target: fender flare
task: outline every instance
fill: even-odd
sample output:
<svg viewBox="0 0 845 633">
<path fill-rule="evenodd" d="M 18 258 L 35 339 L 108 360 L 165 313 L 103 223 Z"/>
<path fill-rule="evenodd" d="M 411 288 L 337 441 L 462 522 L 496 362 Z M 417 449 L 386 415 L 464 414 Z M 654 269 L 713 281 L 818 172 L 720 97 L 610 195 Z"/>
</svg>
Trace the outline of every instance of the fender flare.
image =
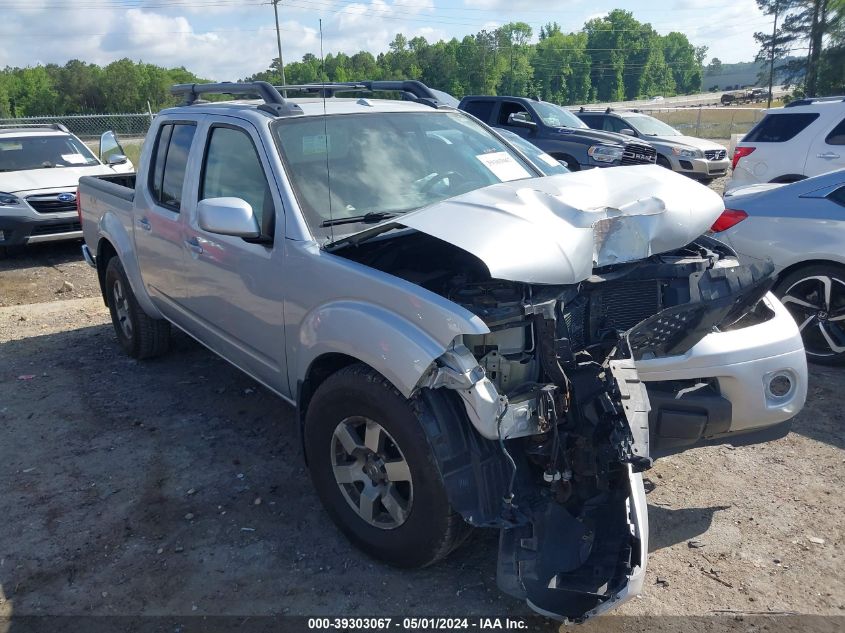
<svg viewBox="0 0 845 633">
<path fill-rule="evenodd" d="M 104 239 L 114 248 L 126 274 L 133 293 L 140 306 L 149 317 L 159 319 L 164 318 L 151 300 L 145 289 L 134 247 L 134 241 L 125 228 L 119 217 L 115 213 L 107 211 L 101 218 L 98 224 L 98 242 L 97 249 L 98 263 L 101 249 L 101 243 Z"/>
</svg>

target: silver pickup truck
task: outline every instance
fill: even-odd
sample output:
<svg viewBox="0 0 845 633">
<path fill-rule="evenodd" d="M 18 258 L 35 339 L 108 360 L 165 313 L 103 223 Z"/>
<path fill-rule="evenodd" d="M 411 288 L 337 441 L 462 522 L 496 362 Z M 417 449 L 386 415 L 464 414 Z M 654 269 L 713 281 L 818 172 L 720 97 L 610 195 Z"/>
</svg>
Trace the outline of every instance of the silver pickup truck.
<svg viewBox="0 0 845 633">
<path fill-rule="evenodd" d="M 753 442 L 783 436 L 806 398 L 806 361 L 797 326 L 769 291 L 771 265 L 742 266 L 727 247 L 704 234 L 725 209 L 719 196 L 695 182 L 655 166 L 622 167 L 543 177 L 539 163 L 559 164 L 541 153 L 529 156 L 490 127 L 429 97 L 418 82 L 357 83 L 352 98 L 338 98 L 349 86 L 321 86 L 322 98 L 286 99 L 273 86 L 262 83 L 176 86 L 186 105 L 160 112 L 148 134 L 134 183 L 108 176 L 82 178 L 79 186 L 85 258 L 95 267 L 120 345 L 134 358 L 147 358 L 166 351 L 172 323 L 294 405 L 312 481 L 331 518 L 353 543 L 380 560 L 408 568 L 432 564 L 460 545 L 470 526 L 500 529 L 498 585 L 545 615 L 576 622 L 607 610 L 641 591 L 646 568 L 648 527 L 642 476 L 656 455 L 708 444 Z M 210 103 L 198 100 L 203 92 L 258 97 L 252 100 Z M 399 90 L 405 100 L 372 99 L 377 90 Z"/>
</svg>

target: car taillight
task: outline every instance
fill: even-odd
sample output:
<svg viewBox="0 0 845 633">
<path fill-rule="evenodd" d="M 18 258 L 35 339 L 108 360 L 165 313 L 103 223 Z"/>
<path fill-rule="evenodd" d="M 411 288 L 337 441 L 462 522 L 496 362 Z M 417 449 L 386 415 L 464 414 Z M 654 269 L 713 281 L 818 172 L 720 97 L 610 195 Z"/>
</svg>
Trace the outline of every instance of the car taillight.
<svg viewBox="0 0 845 633">
<path fill-rule="evenodd" d="M 732 159 L 732 169 L 736 169 L 737 164 L 739 160 L 743 157 L 747 156 L 755 151 L 756 147 L 736 147 Z"/>
<path fill-rule="evenodd" d="M 76 197 L 75 201 L 77 214 L 78 214 L 79 221 L 81 224 L 81 208 L 80 195 L 79 188 L 77 188 L 76 193 Z"/>
<path fill-rule="evenodd" d="M 726 209 L 712 226 L 711 230 L 716 233 L 722 232 L 734 226 L 749 216 L 745 211 L 730 209 Z"/>
</svg>

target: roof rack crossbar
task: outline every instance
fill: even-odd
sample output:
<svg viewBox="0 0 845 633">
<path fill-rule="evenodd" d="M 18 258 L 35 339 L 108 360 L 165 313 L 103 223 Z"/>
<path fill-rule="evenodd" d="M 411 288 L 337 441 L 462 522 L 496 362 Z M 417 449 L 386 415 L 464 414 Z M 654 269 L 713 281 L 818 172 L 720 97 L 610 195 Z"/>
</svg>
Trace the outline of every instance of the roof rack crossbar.
<svg viewBox="0 0 845 633">
<path fill-rule="evenodd" d="M 184 96 L 184 105 L 191 105 L 197 102 L 203 94 L 252 95 L 259 97 L 267 104 L 278 105 L 285 105 L 285 100 L 277 90 L 269 82 L 257 81 L 256 82 L 240 83 L 231 82 L 178 84 L 171 87 L 170 93 L 175 96 Z"/>
<path fill-rule="evenodd" d="M 339 93 L 348 92 L 401 92 L 406 100 L 416 101 L 437 107 L 443 104 L 438 94 L 425 84 L 417 80 L 365 80 L 352 82 L 330 82 L 275 86 L 277 91 L 293 91 L 313 93 L 330 98 Z"/>
</svg>

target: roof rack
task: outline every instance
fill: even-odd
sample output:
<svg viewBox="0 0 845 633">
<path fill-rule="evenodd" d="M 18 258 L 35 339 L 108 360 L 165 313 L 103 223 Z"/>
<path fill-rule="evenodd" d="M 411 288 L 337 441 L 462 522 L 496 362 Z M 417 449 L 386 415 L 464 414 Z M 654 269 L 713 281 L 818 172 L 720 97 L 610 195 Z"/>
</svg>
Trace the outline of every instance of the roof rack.
<svg viewBox="0 0 845 633">
<path fill-rule="evenodd" d="M 803 98 L 792 101 L 789 103 L 784 105 L 785 108 L 809 105 L 816 103 L 829 102 L 845 102 L 845 96 L 831 96 L 829 97 Z"/>
<path fill-rule="evenodd" d="M 260 97 L 265 102 L 257 108 L 278 116 L 287 116 L 303 113 L 298 105 L 286 101 L 273 85 L 267 82 L 262 81 L 238 83 L 231 82 L 178 84 L 171 87 L 170 93 L 175 96 L 184 95 L 184 105 L 188 106 L 205 102 L 200 97 L 204 94 L 222 94 L 235 96 L 250 95 Z"/>
<path fill-rule="evenodd" d="M 418 80 L 366 80 L 355 82 L 333 82 L 275 86 L 276 90 L 285 92 L 290 91 L 312 93 L 322 97 L 331 98 L 339 93 L 350 92 L 401 92 L 403 100 L 419 102 L 436 108 L 447 105 L 439 93 Z"/>
<path fill-rule="evenodd" d="M 44 124 L 26 123 L 17 124 L 11 123 L 6 124 L 0 124 L 0 129 L 15 129 L 22 128 L 33 129 L 31 128 L 52 129 L 66 133 L 70 133 L 68 129 L 65 125 L 58 123 L 42 123 Z"/>
</svg>

